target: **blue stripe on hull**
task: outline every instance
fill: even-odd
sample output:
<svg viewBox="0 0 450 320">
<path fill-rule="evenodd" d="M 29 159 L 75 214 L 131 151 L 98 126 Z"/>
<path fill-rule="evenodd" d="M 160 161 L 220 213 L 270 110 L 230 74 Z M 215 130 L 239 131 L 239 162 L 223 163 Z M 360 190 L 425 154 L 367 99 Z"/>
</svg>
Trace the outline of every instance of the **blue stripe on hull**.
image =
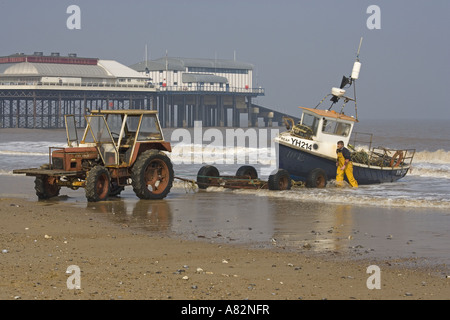
<svg viewBox="0 0 450 320">
<path fill-rule="evenodd" d="M 326 172 L 328 179 L 335 179 L 336 175 L 336 161 L 327 159 L 299 150 L 295 149 L 279 144 L 279 167 L 288 171 L 293 179 L 297 181 L 305 181 L 308 175 L 313 169 L 320 168 Z M 393 182 L 405 176 L 409 168 L 409 167 L 398 168 L 396 169 L 383 170 L 380 168 L 374 168 L 360 167 L 354 164 L 353 175 L 360 185 L 369 184 L 375 184 L 389 182 Z"/>
</svg>

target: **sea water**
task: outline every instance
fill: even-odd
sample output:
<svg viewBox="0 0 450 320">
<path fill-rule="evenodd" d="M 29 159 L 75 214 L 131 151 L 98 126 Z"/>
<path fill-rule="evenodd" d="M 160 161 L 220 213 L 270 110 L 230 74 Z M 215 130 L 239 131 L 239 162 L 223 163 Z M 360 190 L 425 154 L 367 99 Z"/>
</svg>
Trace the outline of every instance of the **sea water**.
<svg viewBox="0 0 450 320">
<path fill-rule="evenodd" d="M 439 208 L 450 211 L 450 127 L 442 120 L 427 120 L 413 121 L 374 120 L 356 125 L 355 131 L 373 133 L 372 146 L 381 146 L 394 149 L 401 148 L 416 149 L 410 172 L 402 179 L 394 183 L 362 186 L 354 190 L 335 188 L 333 182 L 334 177 L 328 177 L 330 181 L 328 189 L 294 189 L 290 191 L 275 193 L 267 191 L 242 191 L 242 193 L 253 193 L 263 196 L 268 196 L 300 201 L 313 201 L 327 203 L 337 203 L 380 206 L 395 206 L 417 208 Z M 171 141 L 173 150 L 171 156 L 176 176 L 194 180 L 200 167 L 207 164 L 217 166 L 221 175 L 234 175 L 240 165 L 253 165 L 259 172 L 259 178 L 266 179 L 276 168 L 276 146 L 270 139 L 271 135 L 266 133 L 268 141 L 264 144 L 252 145 L 236 145 L 232 148 L 216 145 L 211 152 L 210 141 L 200 140 L 194 141 L 192 134 L 192 145 L 176 136 L 176 142 L 171 139 L 174 135 L 174 129 L 165 129 L 165 139 Z M 65 130 L 0 129 L 0 175 L 11 175 L 14 169 L 37 167 L 49 161 L 49 147 L 66 147 Z M 253 130 L 257 133 L 265 129 L 243 128 L 243 132 Z M 283 128 L 267 129 L 272 133 L 285 130 Z M 264 157 L 251 158 L 256 153 L 263 154 Z M 221 129 L 225 138 L 226 129 Z M 193 129 L 182 129 L 192 133 Z M 202 128 L 204 133 L 209 128 Z"/>
</svg>

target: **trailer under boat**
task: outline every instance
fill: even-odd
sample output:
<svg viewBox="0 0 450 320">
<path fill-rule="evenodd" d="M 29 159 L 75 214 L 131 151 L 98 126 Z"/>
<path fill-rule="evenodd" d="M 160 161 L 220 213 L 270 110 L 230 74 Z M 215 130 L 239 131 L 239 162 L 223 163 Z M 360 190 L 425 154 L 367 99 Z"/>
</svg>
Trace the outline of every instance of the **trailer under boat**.
<svg viewBox="0 0 450 320">
<path fill-rule="evenodd" d="M 232 189 L 252 189 L 256 190 L 260 189 L 279 190 L 289 190 L 292 185 L 292 181 L 288 173 L 284 170 L 279 170 L 270 176 L 267 181 L 259 179 L 257 171 L 253 166 L 246 165 L 240 166 L 234 175 L 220 175 L 219 171 L 215 166 L 209 165 L 205 165 L 198 171 L 196 183 L 199 189 L 206 189 L 209 187 L 220 187 Z M 189 182 L 195 182 L 193 181 L 178 177 L 174 177 Z"/>
</svg>

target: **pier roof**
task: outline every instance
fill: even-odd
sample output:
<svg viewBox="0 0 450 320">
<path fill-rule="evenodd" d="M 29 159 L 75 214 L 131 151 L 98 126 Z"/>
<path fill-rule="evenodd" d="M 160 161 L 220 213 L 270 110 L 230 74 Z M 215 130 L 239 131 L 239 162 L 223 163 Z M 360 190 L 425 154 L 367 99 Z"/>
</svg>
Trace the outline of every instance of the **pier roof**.
<svg viewBox="0 0 450 320">
<path fill-rule="evenodd" d="M 5 77 L 30 76 L 37 76 L 42 77 L 42 76 L 65 77 L 78 77 L 101 78 L 110 78 L 114 76 L 108 73 L 105 69 L 97 65 L 77 65 L 63 64 L 22 62 L 15 64 L 10 64 L 6 69 L 2 70 L 0 68 L 0 76 Z"/>
<path fill-rule="evenodd" d="M 114 60 L 102 60 L 91 58 L 63 57 L 57 56 L 22 55 L 15 55 L 4 57 L 0 57 L 0 78 L 27 77 L 66 77 L 89 78 L 101 78 L 105 79 L 124 78 L 145 79 L 146 77 L 140 73 Z"/>
<path fill-rule="evenodd" d="M 150 71 L 166 70 L 175 71 L 186 71 L 188 67 L 203 68 L 232 69 L 236 69 L 253 70 L 254 66 L 252 64 L 245 62 L 233 60 L 213 59 L 191 58 L 165 57 L 154 60 L 144 61 L 131 65 L 130 68 L 140 72 L 144 72 L 146 68 Z"/>
</svg>

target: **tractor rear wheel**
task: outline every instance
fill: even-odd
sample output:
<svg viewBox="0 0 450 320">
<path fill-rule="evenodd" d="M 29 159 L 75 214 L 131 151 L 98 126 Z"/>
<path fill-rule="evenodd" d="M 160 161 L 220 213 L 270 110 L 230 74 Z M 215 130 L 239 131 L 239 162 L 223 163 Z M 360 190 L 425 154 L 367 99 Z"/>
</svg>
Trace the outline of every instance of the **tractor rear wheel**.
<svg viewBox="0 0 450 320">
<path fill-rule="evenodd" d="M 57 178 L 46 175 L 38 175 L 35 179 L 35 186 L 36 194 L 40 200 L 48 199 L 54 197 L 58 196 L 60 191 L 60 187 L 56 183 L 56 179 Z"/>
<path fill-rule="evenodd" d="M 170 158 L 165 153 L 158 150 L 149 150 L 142 153 L 138 158 L 133 166 L 131 176 L 133 189 L 136 195 L 141 199 L 162 199 L 166 197 L 173 185 L 174 175 L 173 167 Z"/>
<path fill-rule="evenodd" d="M 110 188 L 110 176 L 109 172 L 105 167 L 98 165 L 91 169 L 88 173 L 86 181 L 85 191 L 86 197 L 89 202 L 94 202 L 106 200 L 109 194 Z"/>
</svg>

